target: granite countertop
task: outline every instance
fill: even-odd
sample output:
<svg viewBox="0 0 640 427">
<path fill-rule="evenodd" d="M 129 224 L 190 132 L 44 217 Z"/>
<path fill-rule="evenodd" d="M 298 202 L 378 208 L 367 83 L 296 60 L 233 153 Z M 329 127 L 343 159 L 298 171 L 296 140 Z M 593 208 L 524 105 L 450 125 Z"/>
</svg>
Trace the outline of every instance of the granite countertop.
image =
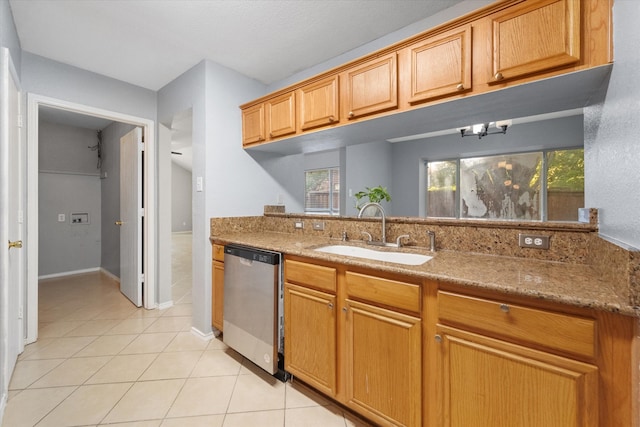
<svg viewBox="0 0 640 427">
<path fill-rule="evenodd" d="M 640 308 L 633 307 L 628 299 L 616 294 L 610 280 L 602 276 L 593 268 L 587 265 L 533 260 L 522 258 L 477 254 L 444 250 L 433 253 L 424 248 L 414 247 L 404 247 L 401 251 L 426 254 L 434 258 L 421 265 L 413 266 L 331 254 L 316 251 L 312 249 L 326 245 L 354 245 L 382 251 L 386 249 L 365 245 L 362 241 L 343 242 L 338 239 L 272 232 L 235 232 L 211 236 L 211 241 L 220 244 L 232 243 L 322 260 L 423 278 L 445 281 L 461 285 L 551 301 L 640 317 Z"/>
</svg>

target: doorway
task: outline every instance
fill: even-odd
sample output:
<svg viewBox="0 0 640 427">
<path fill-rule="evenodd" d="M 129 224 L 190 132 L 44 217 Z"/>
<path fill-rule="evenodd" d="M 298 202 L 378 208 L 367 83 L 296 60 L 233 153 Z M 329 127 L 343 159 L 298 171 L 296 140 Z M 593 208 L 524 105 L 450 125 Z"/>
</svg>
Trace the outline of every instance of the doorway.
<svg viewBox="0 0 640 427">
<path fill-rule="evenodd" d="M 193 244 L 192 229 L 192 184 L 193 180 L 192 173 L 192 110 L 190 109 L 179 113 L 174 116 L 169 127 L 171 134 L 171 216 L 172 274 L 171 293 L 172 301 L 176 304 L 190 301 L 192 286 L 192 248 Z"/>
<path fill-rule="evenodd" d="M 144 176 L 144 187 L 142 201 L 144 208 L 143 245 L 146 249 L 143 256 L 144 282 L 143 287 L 144 307 L 148 309 L 156 308 L 156 267 L 158 263 L 156 245 L 157 233 L 155 228 L 156 220 L 156 163 L 155 130 L 154 121 L 110 111 L 37 95 L 28 94 L 27 183 L 27 241 L 28 255 L 26 322 L 26 344 L 37 340 L 38 323 L 39 229 L 39 185 L 38 181 L 39 169 L 39 120 L 40 108 L 55 109 L 77 114 L 119 122 L 141 127 L 145 135 Z"/>
</svg>

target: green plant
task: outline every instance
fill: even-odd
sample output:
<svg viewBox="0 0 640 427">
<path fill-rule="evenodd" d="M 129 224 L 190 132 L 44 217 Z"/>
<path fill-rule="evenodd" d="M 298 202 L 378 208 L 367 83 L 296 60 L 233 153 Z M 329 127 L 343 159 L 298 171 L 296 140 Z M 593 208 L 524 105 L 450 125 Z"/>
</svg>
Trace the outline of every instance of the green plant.
<svg viewBox="0 0 640 427">
<path fill-rule="evenodd" d="M 373 202 L 378 203 L 384 200 L 388 202 L 391 201 L 391 197 L 386 187 L 378 186 L 373 188 L 365 187 L 365 191 L 360 191 L 354 194 L 355 201 L 355 205 L 356 209 L 360 210 L 363 205 L 368 202 Z M 365 197 L 369 200 L 361 200 L 365 198 Z"/>
</svg>

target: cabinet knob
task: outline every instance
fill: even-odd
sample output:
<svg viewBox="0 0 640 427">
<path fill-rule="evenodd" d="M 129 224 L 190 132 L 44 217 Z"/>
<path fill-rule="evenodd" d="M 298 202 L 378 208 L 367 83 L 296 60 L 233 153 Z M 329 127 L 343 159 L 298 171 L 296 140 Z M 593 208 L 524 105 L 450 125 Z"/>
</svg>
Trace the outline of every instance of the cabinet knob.
<svg viewBox="0 0 640 427">
<path fill-rule="evenodd" d="M 350 117 L 354 117 L 355 114 L 353 112 L 349 112 L 348 115 Z"/>
<path fill-rule="evenodd" d="M 462 91 L 464 89 L 464 85 L 462 84 L 458 84 L 456 88 L 458 91 Z"/>
<path fill-rule="evenodd" d="M 272 139 L 273 137 L 273 133 L 269 133 L 269 135 Z"/>
<path fill-rule="evenodd" d="M 442 338 L 441 335 L 437 334 L 436 336 L 435 334 L 435 339 L 436 343 L 440 343 L 442 342 Z"/>
<path fill-rule="evenodd" d="M 328 303 L 328 308 L 333 309 L 333 304 L 332 303 Z"/>
<path fill-rule="evenodd" d="M 343 307 L 342 310 L 344 313 L 347 313 L 348 310 L 347 307 Z"/>
<path fill-rule="evenodd" d="M 333 123 L 335 120 L 334 116 L 333 115 L 328 117 L 329 122 Z"/>
<path fill-rule="evenodd" d="M 499 73 L 496 73 L 494 77 L 496 81 L 497 80 L 501 80 L 504 79 L 504 75 L 503 77 L 502 73 L 498 72 Z"/>
<path fill-rule="evenodd" d="M 509 313 L 510 312 L 510 308 L 509 305 L 505 304 L 501 304 L 500 306 L 500 310 L 505 313 Z"/>
</svg>

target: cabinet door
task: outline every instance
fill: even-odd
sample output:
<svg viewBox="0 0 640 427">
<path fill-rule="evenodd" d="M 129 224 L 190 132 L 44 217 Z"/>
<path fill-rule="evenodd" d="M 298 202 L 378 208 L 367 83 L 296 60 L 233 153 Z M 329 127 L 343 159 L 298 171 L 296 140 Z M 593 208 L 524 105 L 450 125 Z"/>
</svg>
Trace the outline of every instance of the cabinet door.
<svg viewBox="0 0 640 427">
<path fill-rule="evenodd" d="M 459 93 L 471 89 L 471 38 L 472 32 L 471 25 L 428 39 L 407 48 L 410 56 L 411 88 L 409 102 L 413 104 L 435 98 Z"/>
<path fill-rule="evenodd" d="M 545 427 L 552 426 L 573 427 L 598 426 L 598 367 L 584 363 L 446 327 L 439 326 L 436 338 L 439 343 L 439 370 L 442 393 L 443 425 L 449 427 L 466 427 L 476 425 L 502 427 Z"/>
<path fill-rule="evenodd" d="M 363 116 L 397 108 L 397 65 L 396 52 L 368 61 L 363 64 L 346 71 L 345 104 L 348 118 L 353 119 Z"/>
<path fill-rule="evenodd" d="M 354 301 L 347 300 L 346 339 L 346 404 L 380 424 L 389 424 L 409 426 L 421 426 L 422 380 L 421 319 Z"/>
<path fill-rule="evenodd" d="M 259 104 L 242 110 L 242 116 L 243 146 L 264 141 L 265 140 L 264 111 L 264 104 Z"/>
<path fill-rule="evenodd" d="M 563 66 L 574 64 L 580 61 L 580 0 L 540 0 L 524 2 L 492 17 L 492 40 L 493 70 L 491 83 Z"/>
<path fill-rule="evenodd" d="M 338 75 L 304 86 L 298 90 L 298 103 L 300 123 L 301 130 L 307 130 L 318 127 L 338 123 L 339 121 L 338 96 Z"/>
<path fill-rule="evenodd" d="M 274 138 L 290 134 L 295 133 L 296 129 L 295 124 L 295 92 L 293 92 L 271 99 L 265 103 L 269 138 Z"/>
<path fill-rule="evenodd" d="M 213 261 L 212 272 L 212 279 L 213 283 L 212 292 L 212 325 L 220 331 L 223 331 L 223 315 L 224 281 L 224 263 L 219 261 Z"/>
<path fill-rule="evenodd" d="M 284 333 L 285 341 L 284 350 L 286 370 L 326 394 L 332 397 L 336 396 L 336 317 L 335 310 L 336 296 L 291 284 L 285 282 L 284 307 L 285 312 Z"/>
</svg>

